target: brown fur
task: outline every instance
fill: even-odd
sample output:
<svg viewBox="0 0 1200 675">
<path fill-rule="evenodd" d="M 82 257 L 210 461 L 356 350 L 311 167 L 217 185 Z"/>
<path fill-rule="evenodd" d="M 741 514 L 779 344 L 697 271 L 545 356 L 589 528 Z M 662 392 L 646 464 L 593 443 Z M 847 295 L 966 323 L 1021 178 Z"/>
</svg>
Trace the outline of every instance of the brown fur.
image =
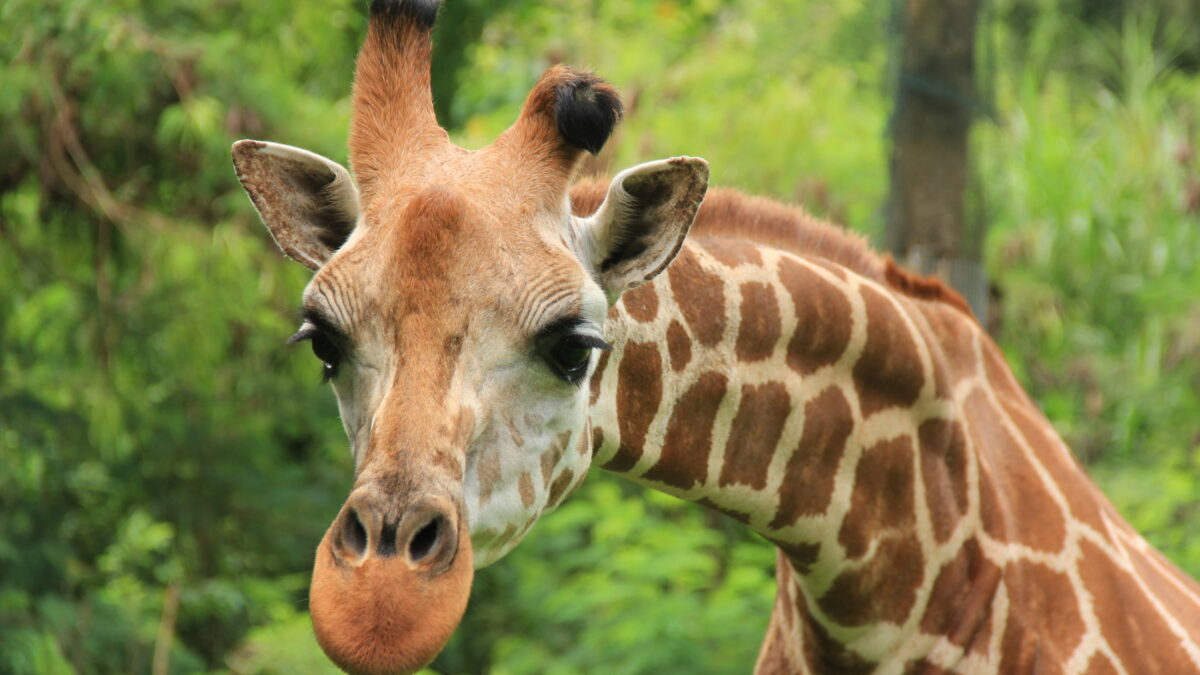
<svg viewBox="0 0 1200 675">
<path fill-rule="evenodd" d="M 691 237 L 703 239 L 745 239 L 785 251 L 824 258 L 913 298 L 946 303 L 970 315 L 969 305 L 960 295 L 937 278 L 917 276 L 903 269 L 888 255 L 881 256 L 870 248 L 865 238 L 836 225 L 813 216 L 800 208 L 783 204 L 766 198 L 747 195 L 729 188 L 714 188 L 709 191 L 692 227 Z M 577 185 L 571 191 L 572 205 L 576 215 L 590 215 L 598 208 L 605 195 L 608 182 L 592 178 Z"/>
<path fill-rule="evenodd" d="M 520 117 L 514 125 L 497 139 L 498 144 L 512 143 L 515 148 L 536 148 L 544 146 L 552 149 L 564 163 L 564 168 L 571 168 L 583 150 L 568 143 L 561 137 L 556 120 L 558 89 L 578 81 L 584 81 L 612 96 L 616 96 L 615 89 L 591 75 L 557 64 L 545 72 L 526 98 Z"/>
<path fill-rule="evenodd" d="M 615 97 L 616 93 L 611 87 L 594 77 L 559 64 L 546 71 L 527 97 L 520 116 L 514 124 L 497 138 L 494 143 L 481 151 L 486 156 L 503 155 L 505 165 L 531 169 L 530 175 L 522 177 L 521 192 L 547 209 L 557 209 L 577 163 L 585 151 L 570 144 L 560 135 L 556 120 L 557 90 L 574 82 L 585 81 L 592 87 Z"/>
<path fill-rule="evenodd" d="M 358 55 L 353 90 L 353 113 L 349 142 L 350 158 L 364 201 L 368 200 L 386 174 L 400 172 L 408 174 L 452 149 L 446 133 L 438 126 L 433 108 L 430 84 L 430 28 L 410 19 L 389 20 L 385 17 L 373 16 L 363 46 Z"/>
<path fill-rule="evenodd" d="M 944 302 L 970 315 L 972 314 L 968 303 L 961 295 L 935 277 L 920 277 L 909 272 L 900 267 L 889 254 L 884 259 L 885 268 L 884 273 L 889 286 L 909 296 L 921 299 Z"/>
</svg>

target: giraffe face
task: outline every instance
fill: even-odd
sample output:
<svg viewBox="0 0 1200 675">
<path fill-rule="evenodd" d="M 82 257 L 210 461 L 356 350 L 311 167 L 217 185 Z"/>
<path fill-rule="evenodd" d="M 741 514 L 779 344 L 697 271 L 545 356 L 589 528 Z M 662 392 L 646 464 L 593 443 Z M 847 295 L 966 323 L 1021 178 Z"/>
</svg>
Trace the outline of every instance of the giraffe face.
<svg viewBox="0 0 1200 675">
<path fill-rule="evenodd" d="M 368 211 L 354 236 L 319 270 L 304 293 L 305 322 L 298 335 L 312 334 L 314 349 L 335 390 L 361 486 L 387 483 L 386 476 L 435 474 L 421 481 L 441 485 L 460 504 L 462 524 L 468 528 L 475 568 L 485 566 L 515 546 L 541 514 L 553 509 L 585 476 L 591 458 L 588 444 L 586 382 L 603 342 L 608 297 L 579 258 L 578 243 L 587 222 L 565 214 L 541 214 L 522 222 L 503 223 L 459 192 L 439 188 L 422 191 L 391 212 L 401 214 L 391 222 Z"/>
<path fill-rule="evenodd" d="M 304 321 L 292 341 L 308 341 L 336 395 L 357 470 L 351 493 L 317 549 L 310 602 L 316 633 L 327 654 L 344 667 L 363 672 L 411 672 L 433 658 L 462 616 L 474 569 L 493 562 L 514 547 L 542 514 L 554 509 L 583 479 L 591 460 L 587 382 L 604 343 L 605 316 L 621 294 L 661 273 L 681 246 L 707 186 L 707 164 L 695 158 L 679 158 L 641 165 L 617 175 L 597 213 L 585 219 L 571 215 L 565 191 L 549 202 L 524 192 L 520 168 L 484 151 L 448 159 L 421 185 L 397 182 L 393 189 L 363 199 L 345 169 L 326 159 L 288 146 L 242 141 L 233 150 L 240 177 L 281 248 L 317 272 L 303 294 Z M 517 176 L 508 185 L 491 176 Z"/>
</svg>

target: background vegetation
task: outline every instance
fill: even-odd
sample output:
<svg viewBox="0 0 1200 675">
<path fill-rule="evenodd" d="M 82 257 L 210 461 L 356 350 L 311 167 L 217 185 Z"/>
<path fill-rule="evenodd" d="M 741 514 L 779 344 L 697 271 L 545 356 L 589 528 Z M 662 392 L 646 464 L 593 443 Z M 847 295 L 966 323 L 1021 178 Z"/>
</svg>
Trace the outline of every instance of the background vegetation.
<svg viewBox="0 0 1200 675">
<path fill-rule="evenodd" d="M 278 256 L 235 180 L 227 155 L 231 140 L 253 137 L 300 145 L 344 162 L 350 74 L 365 20 L 361 2 L 218 3 L 196 0 L 6 0 L 0 11 L 0 319 L 0 673 L 328 672 L 309 631 L 304 602 L 311 551 L 350 486 L 352 469 L 331 394 L 320 387 L 311 356 L 283 348 L 307 272 Z M 1200 11 L 1192 1 L 994 0 L 985 5 L 980 45 L 982 115 L 973 137 L 979 202 L 992 226 L 986 245 L 989 272 L 998 290 L 994 330 L 1017 373 L 1126 517 L 1193 576 L 1200 576 L 1200 192 Z M 553 60 L 593 67 L 622 88 L 630 114 L 603 159 L 615 168 L 676 153 L 706 156 L 717 182 L 790 200 L 877 237 L 881 231 L 893 77 L 888 60 L 897 45 L 889 3 L 746 0 L 452 1 L 439 37 L 438 98 L 459 143 L 480 146 L 511 121 L 535 76 Z M 465 626 L 435 666 L 443 671 L 552 672 L 744 672 L 754 660 L 772 597 L 773 551 L 725 519 L 598 473 L 512 555 L 479 575 Z"/>
</svg>

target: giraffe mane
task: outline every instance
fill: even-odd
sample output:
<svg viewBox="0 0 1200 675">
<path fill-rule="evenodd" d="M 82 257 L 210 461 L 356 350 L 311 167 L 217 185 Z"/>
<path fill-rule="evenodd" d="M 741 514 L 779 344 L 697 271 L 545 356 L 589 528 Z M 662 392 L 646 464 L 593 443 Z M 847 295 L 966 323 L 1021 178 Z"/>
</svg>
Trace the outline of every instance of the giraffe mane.
<svg viewBox="0 0 1200 675">
<path fill-rule="evenodd" d="M 796 254 L 823 258 L 908 296 L 920 299 L 946 303 L 971 316 L 969 305 L 962 296 L 935 277 L 923 277 L 905 270 L 889 255 L 881 255 L 873 250 L 864 237 L 833 223 L 816 217 L 801 208 L 762 197 L 747 195 L 730 188 L 711 188 L 699 211 L 691 232 L 696 237 L 744 239 Z M 580 182 L 571 191 L 572 207 L 577 215 L 586 216 L 594 212 L 603 200 L 608 184 L 597 177 Z"/>
</svg>

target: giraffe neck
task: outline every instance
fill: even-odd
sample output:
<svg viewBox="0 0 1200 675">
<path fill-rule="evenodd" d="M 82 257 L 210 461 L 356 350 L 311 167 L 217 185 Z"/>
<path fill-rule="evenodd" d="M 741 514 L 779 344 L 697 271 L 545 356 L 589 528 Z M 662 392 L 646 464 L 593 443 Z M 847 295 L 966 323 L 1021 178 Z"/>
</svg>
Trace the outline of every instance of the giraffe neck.
<svg viewBox="0 0 1200 675">
<path fill-rule="evenodd" d="M 595 464 L 648 486 L 720 510 L 749 526 L 779 547 L 778 595 L 759 665 L 761 671 L 850 671 L 926 662 L 947 668 L 1022 668 L 1040 663 L 1138 665 L 1104 637 L 1112 622 L 1093 608 L 1130 563 L 1101 564 L 1134 549 L 1143 559 L 1153 555 L 1084 476 L 976 324 L 952 307 L 913 301 L 837 266 L 732 239 L 688 243 L 664 276 L 626 295 L 610 313 L 609 337 L 615 348 L 593 376 L 591 416 Z M 1170 663 L 1200 663 L 1195 634 L 1200 606 L 1187 605 L 1177 617 L 1158 600 L 1141 608 L 1183 645 Z M 1196 595 L 1195 585 L 1156 557 L 1145 564 L 1167 570 L 1155 584 Z M 1065 602 L 1053 616 L 1044 607 Z"/>
<path fill-rule="evenodd" d="M 801 583 L 790 598 L 812 608 L 805 612 L 831 644 L 874 639 L 867 651 L 874 657 L 906 639 L 901 627 L 880 640 L 879 624 L 902 626 L 922 598 L 918 593 L 930 552 L 920 539 L 930 517 L 924 504 L 916 504 L 916 452 L 923 436 L 927 446 L 946 442 L 940 418 L 949 416 L 948 407 L 938 401 L 931 359 L 886 293 L 843 269 L 730 239 L 686 246 L 663 278 L 626 296 L 610 316 L 615 350 L 594 386 L 593 425 L 597 464 L 641 483 L 717 509 L 750 526 L 780 548 Z M 964 478 L 944 470 L 942 491 L 962 492 L 951 480 Z"/>
</svg>

